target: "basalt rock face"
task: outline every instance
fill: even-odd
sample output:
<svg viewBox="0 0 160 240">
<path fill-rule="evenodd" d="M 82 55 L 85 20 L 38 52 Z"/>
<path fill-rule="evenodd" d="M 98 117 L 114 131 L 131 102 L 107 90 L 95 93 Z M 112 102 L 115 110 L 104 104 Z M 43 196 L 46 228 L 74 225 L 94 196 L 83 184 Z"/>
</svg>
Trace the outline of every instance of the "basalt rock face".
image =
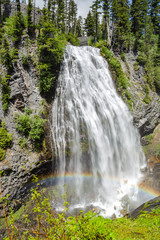
<svg viewBox="0 0 160 240">
<path fill-rule="evenodd" d="M 23 66 L 21 58 L 21 52 L 23 52 L 23 43 L 19 51 L 19 58 L 17 63 L 14 67 L 14 72 L 11 77 L 9 83 L 11 90 L 10 98 L 11 98 L 8 110 L 6 114 L 2 109 L 2 102 L 0 99 L 0 119 L 4 122 L 9 133 L 13 133 L 13 142 L 11 148 L 7 150 L 5 158 L 3 161 L 0 161 L 0 171 L 3 171 L 1 179 L 2 191 L 3 197 L 10 193 L 9 199 L 15 207 L 21 204 L 21 201 L 29 190 L 30 190 L 31 184 L 30 184 L 34 174 L 41 175 L 49 172 L 52 168 L 52 157 L 50 129 L 48 110 L 49 106 L 45 102 L 45 109 L 44 104 L 45 100 L 41 98 L 40 92 L 38 86 L 38 75 L 35 68 L 33 63 L 30 61 L 27 67 Z M 41 152 L 36 152 L 33 148 L 32 144 L 30 141 L 27 149 L 25 148 L 23 149 L 20 147 L 19 140 L 21 136 L 18 132 L 16 128 L 15 118 L 16 114 L 21 114 L 26 108 L 31 108 L 33 117 L 36 113 L 37 114 L 44 118 L 44 114 L 46 119 L 45 130 L 45 134 L 44 145 Z M 30 49 L 30 55 L 36 54 L 36 45 L 32 45 Z M 3 66 L 1 66 L 2 74 L 4 74 L 5 70 Z M 1 96 L 1 90 L 0 93 Z"/>
<path fill-rule="evenodd" d="M 160 207 L 160 196 L 158 197 L 157 197 L 143 204 L 136 209 L 130 213 L 128 214 L 128 218 L 132 218 L 132 219 L 136 218 L 143 213 L 142 212 L 142 211 L 153 212 L 151 211 Z"/>
<path fill-rule="evenodd" d="M 141 137 L 142 137 L 149 134 L 153 132 L 155 128 L 160 122 L 160 97 L 156 94 L 158 93 L 152 92 L 150 89 L 149 94 L 150 102 L 148 103 L 145 102 L 146 93 L 145 92 L 145 77 L 144 79 L 145 72 L 143 67 L 138 65 L 136 65 L 136 56 L 131 52 L 126 54 L 126 58 L 125 62 L 120 59 L 123 70 L 126 74 L 129 80 L 130 85 L 127 90 L 131 93 L 133 103 L 132 107 L 134 124 L 139 130 Z"/>
<path fill-rule="evenodd" d="M 17 3 L 11 2 L 13 3 L 10 3 L 2 4 L 2 12 L 4 17 L 7 18 L 11 16 L 14 16 L 15 12 L 16 14 L 17 8 Z M 32 14 L 32 18 L 33 22 L 35 17 L 35 23 L 37 24 L 39 19 L 41 15 L 41 12 L 39 11 L 40 9 L 36 7 L 35 9 L 35 13 L 33 10 Z M 21 3 L 21 10 L 22 14 L 27 15 L 27 5 L 25 3 Z"/>
</svg>

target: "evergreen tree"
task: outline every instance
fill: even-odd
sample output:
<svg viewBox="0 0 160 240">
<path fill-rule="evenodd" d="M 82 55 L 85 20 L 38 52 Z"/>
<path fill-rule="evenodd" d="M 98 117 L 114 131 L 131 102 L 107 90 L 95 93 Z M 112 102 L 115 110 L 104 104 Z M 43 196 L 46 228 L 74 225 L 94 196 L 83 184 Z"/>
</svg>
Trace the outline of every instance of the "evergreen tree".
<svg viewBox="0 0 160 240">
<path fill-rule="evenodd" d="M 118 47 L 118 50 L 123 51 L 127 49 L 128 49 L 129 44 L 130 30 L 130 19 L 129 21 L 130 14 L 129 1 L 127 0 L 113 0 L 112 5 L 112 18 L 114 34 L 113 35 L 113 39 L 112 44 L 113 42 L 113 47 Z"/>
<path fill-rule="evenodd" d="M 95 27 L 94 18 L 91 12 L 90 10 L 85 20 L 85 25 L 84 23 L 85 26 L 84 27 L 87 34 L 87 36 L 94 36 L 95 34 Z"/>
<path fill-rule="evenodd" d="M 99 12 L 99 10 L 101 7 L 101 1 L 99 0 L 95 0 L 94 2 L 93 0 L 93 5 L 91 6 L 92 10 L 93 14 L 94 12 L 95 20 L 95 43 L 97 41 L 98 33 L 98 28 L 99 14 L 102 12 Z"/>
<path fill-rule="evenodd" d="M 57 0 L 57 25 L 59 29 L 61 29 L 64 33 L 65 29 L 65 18 L 64 20 L 65 16 L 65 5 L 64 0 Z"/>
<path fill-rule="evenodd" d="M 132 27 L 132 31 L 135 36 L 137 40 L 143 35 L 145 26 L 147 13 L 148 7 L 147 0 L 134 0 L 132 1 L 131 12 L 131 17 Z"/>
<path fill-rule="evenodd" d="M 77 21 L 76 28 L 76 33 L 78 37 L 82 37 L 83 35 L 83 20 L 81 16 L 80 15 Z"/>
<path fill-rule="evenodd" d="M 75 0 L 70 0 L 69 3 L 69 10 L 68 14 L 69 24 L 68 23 L 69 28 L 69 32 L 73 33 L 74 34 L 76 30 L 76 24 L 77 18 L 76 20 L 77 12 L 77 6 L 74 1 Z"/>
<path fill-rule="evenodd" d="M 16 0 L 17 6 L 17 12 L 20 12 L 21 10 L 20 4 L 20 0 Z"/>
<path fill-rule="evenodd" d="M 23 16 L 22 15 L 21 11 L 20 0 L 16 0 L 17 7 L 17 11 L 15 15 L 15 27 L 14 31 L 15 41 L 14 40 L 15 45 L 18 45 L 21 37 L 24 26 Z"/>
<path fill-rule="evenodd" d="M 48 0 L 48 9 L 50 17 L 54 24 L 55 24 L 56 18 L 56 2 L 58 1 L 54 0 Z"/>
<path fill-rule="evenodd" d="M 160 22 L 160 0 L 150 0 L 150 12 L 151 20 L 153 24 L 155 34 L 159 34 Z"/>
<path fill-rule="evenodd" d="M 0 28 L 2 24 L 2 20 L 1 9 L 2 11 L 1 4 L 1 0 L 0 1 Z"/>
<path fill-rule="evenodd" d="M 27 13 L 27 20 L 28 32 L 29 36 L 32 36 L 33 32 L 33 28 L 32 15 L 33 5 L 32 4 L 32 0 L 28 0 Z"/>
<path fill-rule="evenodd" d="M 103 7 L 103 11 L 104 25 L 104 40 L 107 40 L 107 26 L 108 24 L 108 28 L 109 30 L 109 18 L 110 4 L 110 0 L 101 0 Z M 109 35 L 109 31 L 108 30 L 108 35 Z"/>
</svg>

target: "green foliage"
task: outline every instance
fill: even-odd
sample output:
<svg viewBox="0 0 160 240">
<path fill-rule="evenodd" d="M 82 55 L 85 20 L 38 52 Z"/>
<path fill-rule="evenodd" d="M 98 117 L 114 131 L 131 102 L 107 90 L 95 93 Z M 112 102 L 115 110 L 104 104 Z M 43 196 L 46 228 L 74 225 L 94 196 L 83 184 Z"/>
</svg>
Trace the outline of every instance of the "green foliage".
<svg viewBox="0 0 160 240">
<path fill-rule="evenodd" d="M 117 49 L 120 52 L 128 50 L 129 46 L 130 35 L 131 29 L 130 18 L 130 14 L 129 1 L 127 0 L 118 0 L 120 1 L 115 0 L 113 1 L 112 2 L 112 18 L 114 22 L 115 28 L 113 36 L 113 47 Z"/>
<path fill-rule="evenodd" d="M 134 70 L 137 71 L 138 71 L 140 67 L 137 61 L 134 63 Z"/>
<path fill-rule="evenodd" d="M 103 218 L 102 216 L 98 216 L 91 211 L 84 214 L 82 210 L 77 216 L 68 216 L 68 207 L 69 203 L 66 200 L 66 191 L 62 197 L 64 202 L 63 207 L 63 211 L 59 213 L 54 212 L 50 203 L 48 197 L 44 197 L 43 193 L 40 189 L 40 185 L 38 182 L 38 178 L 34 176 L 34 182 L 36 182 L 36 187 L 31 190 L 31 199 L 27 205 L 28 208 L 22 207 L 19 211 L 14 214 L 11 209 L 10 215 L 7 220 L 8 226 L 8 231 L 10 231 L 10 235 L 13 240 L 22 239 L 35 240 L 39 239 L 50 240 L 64 239 L 69 240 L 76 240 L 80 239 L 97 240 L 99 239 L 104 240 L 144 239 L 149 240 L 156 240 L 160 238 L 159 226 L 160 222 L 159 216 L 160 212 L 160 208 L 154 209 L 149 213 L 146 211 L 141 214 L 138 218 L 134 219 L 128 219 L 125 217 L 117 219 L 112 220 Z M 0 200 L 2 201 L 6 207 L 7 198 L 4 198 Z M 22 228 L 18 227 L 20 222 L 22 222 Z M 10 239 L 6 237 L 5 239 Z"/>
<path fill-rule="evenodd" d="M 6 149 L 10 147 L 13 139 L 12 136 L 12 134 L 9 134 L 6 129 L 5 126 L 6 125 L 1 123 L 0 128 L 0 160 L 1 162 L 4 158 L 6 153 Z"/>
<path fill-rule="evenodd" d="M 16 119 L 16 120 L 17 126 L 16 124 L 17 129 L 22 135 L 27 136 L 28 136 L 31 129 L 30 116 L 27 114 L 21 114 L 17 115 L 15 119 Z"/>
<path fill-rule="evenodd" d="M 32 11 L 33 7 L 32 2 L 31 0 L 28 1 L 27 12 L 27 24 L 28 32 L 29 36 L 32 36 L 33 32 L 33 31 L 34 27 L 33 29 L 32 15 Z"/>
<path fill-rule="evenodd" d="M 126 56 L 124 52 L 123 53 L 122 51 L 121 56 L 122 61 L 126 62 Z"/>
<path fill-rule="evenodd" d="M 22 148 L 25 148 L 23 147 L 27 146 L 27 139 L 29 138 L 32 142 L 36 150 L 40 149 L 42 144 L 44 131 L 44 125 L 46 121 L 46 120 L 37 115 L 31 116 L 31 110 L 29 109 L 27 109 L 25 113 L 16 115 L 15 120 L 17 125 L 16 126 L 17 130 L 26 138 L 20 138 L 19 143 Z"/>
<path fill-rule="evenodd" d="M 154 83 L 156 90 L 157 93 L 160 94 L 160 66 L 157 66 L 155 69 L 155 76 Z"/>
<path fill-rule="evenodd" d="M 26 55 L 28 54 L 23 54 L 21 58 L 22 58 L 22 63 L 24 67 L 28 67 L 29 66 L 29 62 L 31 62 L 32 58 L 31 60 L 31 56 Z"/>
<path fill-rule="evenodd" d="M 127 103 L 131 110 L 132 106 L 132 98 L 130 93 L 127 89 L 129 86 L 129 82 L 124 73 L 120 62 L 117 58 L 113 56 L 113 52 L 109 50 L 106 46 L 106 42 L 104 41 L 100 41 L 96 43 L 96 47 L 99 47 L 101 51 L 101 54 L 107 59 L 108 59 L 109 66 L 111 67 L 112 71 L 114 74 L 117 81 L 118 85 L 122 90 L 122 97 L 124 97 L 126 99 Z"/>
<path fill-rule="evenodd" d="M 115 73 L 120 87 L 123 87 L 121 88 L 126 90 L 129 85 L 129 84 L 128 80 L 124 74 L 120 63 L 118 59 L 114 57 L 111 57 L 109 63 L 112 69 Z"/>
<path fill-rule="evenodd" d="M 147 57 L 144 52 L 140 52 L 138 56 L 137 57 L 137 61 L 139 64 L 140 65 L 144 66 L 145 65 L 147 61 Z"/>
<path fill-rule="evenodd" d="M 80 42 L 77 37 L 72 34 L 73 33 L 70 33 L 66 34 L 66 40 L 70 43 L 75 46 L 79 46 Z"/>
<path fill-rule="evenodd" d="M 28 146 L 28 142 L 27 138 L 19 138 L 19 142 L 18 142 L 21 148 L 24 149 L 22 148 L 27 148 Z"/>
<path fill-rule="evenodd" d="M 39 58 L 38 69 L 40 76 L 40 88 L 41 92 L 46 93 L 47 93 L 51 90 L 54 85 L 54 83 L 56 76 L 57 76 L 60 64 L 64 51 L 67 42 L 65 37 L 62 33 L 58 33 L 57 31 L 49 21 L 47 21 L 43 23 L 43 27 L 40 34 L 38 41 L 38 52 Z"/>
<path fill-rule="evenodd" d="M 149 145 L 154 137 L 154 135 L 152 134 L 150 134 L 144 137 L 147 141 Z"/>
<path fill-rule="evenodd" d="M 34 115 L 34 117 L 32 118 L 30 118 L 31 130 L 30 128 L 29 135 L 32 141 L 36 142 L 36 141 L 41 139 L 41 138 L 44 133 L 44 127 L 43 129 L 44 124 L 46 121 L 39 116 L 38 115 Z"/>
<path fill-rule="evenodd" d="M 13 71 L 12 58 L 11 60 L 10 52 L 9 43 L 6 37 L 4 37 L 2 41 L 2 45 L 0 53 L 1 53 L 1 59 L 3 66 L 4 64 L 8 72 L 9 73 Z"/>
<path fill-rule="evenodd" d="M 3 148 L 0 147 L 0 161 L 2 161 L 4 159 L 6 152 Z"/>
<path fill-rule="evenodd" d="M 6 73 L 5 77 L 0 76 L 0 81 L 2 88 L 2 98 L 1 96 L 3 110 L 6 111 L 7 111 L 9 106 L 10 94 L 11 90 L 9 84 L 10 75 L 7 75 Z"/>
<path fill-rule="evenodd" d="M 7 130 L 3 127 L 0 127 L 0 146 L 1 148 L 6 149 L 6 148 L 11 146 L 11 143 L 13 139 L 12 136 L 12 134 L 8 134 Z"/>
<path fill-rule="evenodd" d="M 22 16 L 21 12 L 16 13 L 14 16 L 8 18 L 7 20 L 6 18 L 6 22 L 4 26 L 4 30 L 7 35 L 11 40 L 14 44 L 15 44 L 19 43 L 21 35 L 22 35 L 23 30 L 25 26 L 25 22 L 23 17 Z"/>
</svg>

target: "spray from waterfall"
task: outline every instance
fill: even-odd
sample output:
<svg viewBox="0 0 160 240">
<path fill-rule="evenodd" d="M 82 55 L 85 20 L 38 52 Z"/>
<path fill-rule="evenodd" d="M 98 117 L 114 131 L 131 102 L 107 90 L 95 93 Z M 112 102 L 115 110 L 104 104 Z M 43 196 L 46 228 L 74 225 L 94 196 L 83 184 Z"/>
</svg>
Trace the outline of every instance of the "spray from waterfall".
<svg viewBox="0 0 160 240">
<path fill-rule="evenodd" d="M 101 57 L 99 49 L 88 47 L 81 47 L 67 46 L 64 57 L 59 76 L 56 96 L 52 108 L 52 129 L 54 145 L 55 158 L 57 162 L 57 175 L 61 176 L 60 186 L 66 183 L 69 202 L 71 208 L 92 206 L 97 208 L 108 216 L 114 213 L 119 215 L 124 206 L 129 210 L 131 200 L 136 201 L 138 189 L 136 185 L 141 174 L 140 170 L 145 162 L 144 155 L 139 142 L 139 135 L 132 123 L 132 117 L 127 107 L 116 91 L 109 71 L 107 62 Z"/>
</svg>

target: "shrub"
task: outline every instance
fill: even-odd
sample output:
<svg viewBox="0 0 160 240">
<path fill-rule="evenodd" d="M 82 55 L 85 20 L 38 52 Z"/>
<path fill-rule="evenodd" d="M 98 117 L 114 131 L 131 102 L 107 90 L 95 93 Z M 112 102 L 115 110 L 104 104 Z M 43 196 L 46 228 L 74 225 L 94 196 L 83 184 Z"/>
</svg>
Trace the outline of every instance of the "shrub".
<svg viewBox="0 0 160 240">
<path fill-rule="evenodd" d="M 27 147 L 27 140 L 29 137 L 34 146 L 37 150 L 41 147 L 43 139 L 44 129 L 44 125 L 46 121 L 47 120 L 43 119 L 39 116 L 38 115 L 30 116 L 31 112 L 30 108 L 29 110 L 28 108 L 25 113 L 26 114 L 20 114 L 16 115 L 15 120 L 17 124 L 16 126 L 17 130 L 26 138 L 20 138 L 19 142 L 20 146 L 24 148 L 26 145 Z"/>
<path fill-rule="evenodd" d="M 108 62 L 111 68 L 114 73 L 118 83 L 118 85 L 122 90 L 122 96 L 128 101 L 126 101 L 130 109 L 132 108 L 132 99 L 131 95 L 127 89 L 129 85 L 129 82 L 122 69 L 120 61 L 115 57 L 113 57 L 113 53 L 106 47 L 104 41 L 101 41 L 97 43 L 96 46 L 100 47 L 102 55 L 107 59 L 108 59 Z M 122 53 L 122 58 L 124 58 L 125 54 Z"/>
<path fill-rule="evenodd" d="M 10 75 L 7 75 L 6 73 L 5 77 L 0 76 L 0 81 L 2 88 L 2 107 L 4 111 L 7 111 L 9 106 L 10 96 L 11 89 L 10 88 L 9 83 Z"/>
<path fill-rule="evenodd" d="M 31 129 L 29 133 L 29 135 L 32 141 L 36 141 L 41 139 L 41 138 L 44 133 L 44 127 L 43 129 L 44 123 L 47 121 L 43 119 L 40 116 L 36 115 L 34 115 L 34 118 L 31 118 Z"/>
<path fill-rule="evenodd" d="M 122 62 L 123 60 L 125 63 L 126 59 L 126 56 L 124 52 L 122 52 L 121 55 Z"/>
<path fill-rule="evenodd" d="M 13 134 L 9 134 L 6 129 L 5 126 L 5 124 L 1 123 L 0 128 L 0 160 L 1 162 L 4 158 L 6 153 L 6 149 L 11 146 L 12 140 L 13 140 L 12 135 Z"/>
<path fill-rule="evenodd" d="M 25 148 L 27 148 L 28 144 L 28 140 L 25 138 L 19 138 L 19 144 L 22 149 Z"/>
<path fill-rule="evenodd" d="M 6 153 L 6 151 L 0 147 L 0 160 L 1 162 L 4 158 Z"/>
<path fill-rule="evenodd" d="M 108 48 L 103 46 L 101 49 L 101 53 L 103 54 L 106 59 L 108 59 L 112 57 L 113 57 L 113 55 L 112 50 L 111 52 Z"/>
<path fill-rule="evenodd" d="M 17 124 L 16 127 L 17 129 L 22 135 L 27 136 L 28 136 L 31 129 L 30 116 L 27 114 L 21 114 L 17 115 L 15 119 Z"/>
<path fill-rule="evenodd" d="M 71 44 L 75 46 L 79 46 L 80 44 L 80 42 L 76 36 L 71 33 L 69 33 L 65 35 L 68 42 L 72 43 Z"/>
<path fill-rule="evenodd" d="M 140 65 L 145 66 L 145 65 L 147 62 L 147 56 L 145 55 L 146 54 L 142 52 L 138 55 L 137 60 L 137 61 Z"/>
</svg>

